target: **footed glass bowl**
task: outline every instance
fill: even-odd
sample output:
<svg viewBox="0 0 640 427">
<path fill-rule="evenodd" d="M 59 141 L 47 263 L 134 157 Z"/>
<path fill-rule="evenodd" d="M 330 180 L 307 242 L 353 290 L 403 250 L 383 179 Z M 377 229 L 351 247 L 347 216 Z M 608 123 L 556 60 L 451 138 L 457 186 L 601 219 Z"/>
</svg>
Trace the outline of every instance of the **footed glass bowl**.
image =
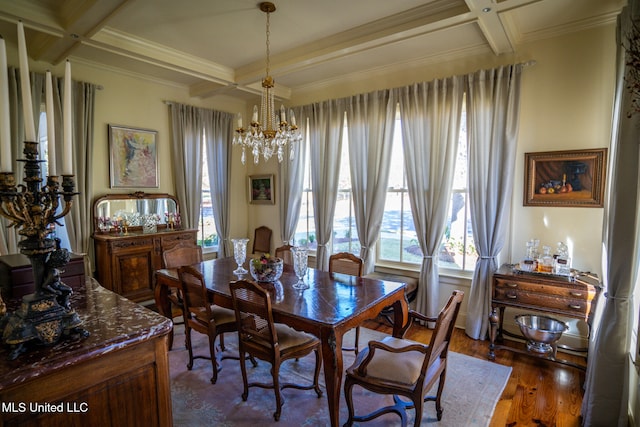
<svg viewBox="0 0 640 427">
<path fill-rule="evenodd" d="M 265 263 L 259 263 L 257 268 L 256 265 L 256 260 L 254 259 L 249 263 L 250 267 L 250 273 L 253 278 L 258 282 L 274 282 L 278 280 L 281 276 L 283 271 L 283 260 L 280 258 L 271 258 Z"/>
</svg>

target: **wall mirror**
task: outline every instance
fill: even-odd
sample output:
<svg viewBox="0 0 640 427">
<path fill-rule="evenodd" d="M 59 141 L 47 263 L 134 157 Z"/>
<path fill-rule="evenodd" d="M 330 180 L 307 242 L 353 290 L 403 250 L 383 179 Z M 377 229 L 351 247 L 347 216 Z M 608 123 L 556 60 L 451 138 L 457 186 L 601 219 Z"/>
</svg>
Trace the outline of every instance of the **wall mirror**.
<svg viewBox="0 0 640 427">
<path fill-rule="evenodd" d="M 166 228 L 168 222 L 170 218 L 175 218 L 179 213 L 179 206 L 177 198 L 169 194 L 159 193 L 155 194 L 142 192 L 136 192 L 128 194 L 111 194 L 100 197 L 94 201 L 93 215 L 94 231 L 101 232 L 109 231 L 110 224 L 116 219 L 122 220 L 126 221 L 127 225 L 132 228 L 139 227 L 141 228 L 150 221 L 154 222 L 160 228 Z"/>
</svg>

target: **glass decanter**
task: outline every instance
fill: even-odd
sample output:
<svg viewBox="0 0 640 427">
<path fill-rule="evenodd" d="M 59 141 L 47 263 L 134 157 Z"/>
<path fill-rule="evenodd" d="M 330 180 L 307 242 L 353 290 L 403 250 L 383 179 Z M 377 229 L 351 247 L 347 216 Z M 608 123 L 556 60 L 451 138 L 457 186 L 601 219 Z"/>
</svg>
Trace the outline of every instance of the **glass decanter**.
<svg viewBox="0 0 640 427">
<path fill-rule="evenodd" d="M 233 244 L 234 252 L 234 257 L 237 264 L 237 268 L 232 272 L 239 276 L 247 273 L 248 271 L 242 266 L 246 259 L 246 254 L 247 244 L 250 239 L 244 238 L 237 239 L 231 239 Z"/>
</svg>

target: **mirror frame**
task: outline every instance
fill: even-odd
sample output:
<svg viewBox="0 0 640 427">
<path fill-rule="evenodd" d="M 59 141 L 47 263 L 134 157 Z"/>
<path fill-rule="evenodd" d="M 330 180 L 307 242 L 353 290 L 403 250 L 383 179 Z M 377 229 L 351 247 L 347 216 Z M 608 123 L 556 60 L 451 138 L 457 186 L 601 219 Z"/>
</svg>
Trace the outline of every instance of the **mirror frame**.
<svg viewBox="0 0 640 427">
<path fill-rule="evenodd" d="M 103 201 L 118 200 L 125 200 L 158 199 L 170 199 L 174 201 L 176 206 L 176 212 L 180 214 L 180 206 L 177 198 L 167 193 L 147 193 L 140 191 L 139 192 L 116 194 L 110 194 L 102 196 L 96 199 L 93 204 L 92 214 L 93 216 L 93 232 L 97 234 L 101 233 L 98 222 L 98 207 Z M 144 228 L 141 226 L 132 226 L 129 230 L 134 231 Z M 168 225 L 164 223 L 158 224 L 158 229 L 165 229 Z"/>
</svg>

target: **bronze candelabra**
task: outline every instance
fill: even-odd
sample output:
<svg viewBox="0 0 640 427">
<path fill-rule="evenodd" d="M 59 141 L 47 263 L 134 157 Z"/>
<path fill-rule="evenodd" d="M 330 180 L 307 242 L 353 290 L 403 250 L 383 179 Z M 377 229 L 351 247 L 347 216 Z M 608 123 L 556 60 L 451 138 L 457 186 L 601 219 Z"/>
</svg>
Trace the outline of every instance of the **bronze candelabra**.
<svg viewBox="0 0 640 427">
<path fill-rule="evenodd" d="M 24 237 L 19 243 L 20 252 L 29 258 L 33 271 L 35 292 L 24 296 L 20 307 L 12 313 L 4 313 L 0 321 L 0 331 L 2 331 L 2 342 L 11 346 L 10 359 L 15 359 L 26 350 L 25 345 L 32 341 L 45 345 L 56 344 L 63 336 L 76 335 L 88 336 L 87 332 L 80 328 L 82 322 L 76 312 L 71 308 L 69 299 L 72 289 L 60 280 L 60 272 L 69 260 L 70 255 L 67 249 L 60 248 L 59 240 L 50 237 L 59 219 L 67 215 L 71 208 L 73 196 L 79 194 L 74 191 L 74 175 L 62 175 L 62 191 L 60 191 L 59 176 L 48 176 L 46 185 L 42 186 L 40 163 L 44 161 L 38 159 L 38 143 L 25 141 L 23 152 L 26 158 L 17 160 L 24 163 L 24 184 L 16 185 L 13 172 L 0 172 L 0 214 L 11 221 L 8 227 L 16 227 L 20 235 Z M 65 202 L 61 212 L 57 212 L 60 205 L 60 195 Z"/>
</svg>

